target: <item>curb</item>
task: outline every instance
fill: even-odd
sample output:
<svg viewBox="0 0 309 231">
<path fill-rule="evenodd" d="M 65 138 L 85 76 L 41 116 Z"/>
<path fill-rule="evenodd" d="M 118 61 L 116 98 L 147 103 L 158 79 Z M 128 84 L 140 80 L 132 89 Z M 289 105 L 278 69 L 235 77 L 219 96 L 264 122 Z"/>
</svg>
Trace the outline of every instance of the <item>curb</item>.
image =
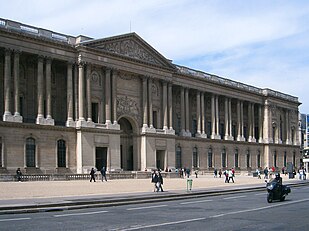
<svg viewBox="0 0 309 231">
<path fill-rule="evenodd" d="M 221 195 L 227 195 L 232 194 L 237 192 L 242 193 L 256 191 L 261 191 L 265 190 L 265 186 L 246 187 L 234 189 L 229 189 L 219 190 L 217 189 L 205 191 L 202 190 L 198 191 L 188 191 L 184 193 L 167 192 L 167 194 L 153 194 L 150 196 L 141 197 L 135 196 L 126 198 L 104 199 L 76 201 L 74 202 L 53 203 L 45 204 L 27 205 L 17 206 L 8 206 L 0 208 L 0 215 L 9 214 L 35 213 L 44 212 L 51 212 L 71 210 L 80 209 L 92 208 L 105 207 L 126 205 L 157 202 L 177 200 L 203 197 Z M 291 187 L 300 187 L 309 185 L 309 182 L 305 182 L 301 183 L 286 183 Z"/>
</svg>

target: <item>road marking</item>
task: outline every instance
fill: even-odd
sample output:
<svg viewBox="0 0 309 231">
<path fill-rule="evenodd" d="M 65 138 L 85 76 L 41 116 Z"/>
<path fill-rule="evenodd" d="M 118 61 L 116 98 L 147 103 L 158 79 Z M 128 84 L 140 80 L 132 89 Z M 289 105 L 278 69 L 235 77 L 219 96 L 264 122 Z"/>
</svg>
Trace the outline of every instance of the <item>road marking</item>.
<svg viewBox="0 0 309 231">
<path fill-rule="evenodd" d="M 258 196 L 261 195 L 265 195 L 266 197 L 267 193 L 265 192 L 263 193 L 258 193 L 254 195 Z"/>
<path fill-rule="evenodd" d="M 236 196 L 234 197 L 230 197 L 222 198 L 225 200 L 232 199 L 243 198 L 248 196 Z"/>
<path fill-rule="evenodd" d="M 135 230 L 148 228 L 157 227 L 168 225 L 179 224 L 185 223 L 198 221 L 207 219 L 205 218 L 194 218 L 196 219 L 183 220 L 179 221 L 169 222 L 158 224 L 148 225 L 142 226 L 138 226 L 125 229 L 120 230 L 123 231 Z"/>
<path fill-rule="evenodd" d="M 145 209 L 156 208 L 161 207 L 165 207 L 168 205 L 158 205 L 156 206 L 151 206 L 145 207 L 141 207 L 129 208 L 125 210 L 136 210 Z"/>
<path fill-rule="evenodd" d="M 0 219 L 0 222 L 13 221 L 29 220 L 32 218 L 12 218 L 10 219 Z"/>
<path fill-rule="evenodd" d="M 220 214 L 214 215 L 209 217 L 209 218 L 213 218 L 222 217 L 222 216 L 238 214 L 243 213 L 256 211 L 268 209 L 281 206 L 285 206 L 291 204 L 301 203 L 302 202 L 309 201 L 309 198 L 306 199 L 305 199 L 294 201 L 286 202 L 278 204 L 272 205 L 267 206 L 258 208 L 244 210 L 232 212 Z"/>
<path fill-rule="evenodd" d="M 61 217 L 74 216 L 89 215 L 96 214 L 105 213 L 109 211 L 97 211 L 95 212 L 91 212 L 79 213 L 63 214 L 58 215 L 54 215 L 54 217 Z"/>
<path fill-rule="evenodd" d="M 214 200 L 201 200 L 199 201 L 185 202 L 181 203 L 179 203 L 183 205 L 188 204 L 193 204 L 197 203 L 210 202 Z"/>
</svg>

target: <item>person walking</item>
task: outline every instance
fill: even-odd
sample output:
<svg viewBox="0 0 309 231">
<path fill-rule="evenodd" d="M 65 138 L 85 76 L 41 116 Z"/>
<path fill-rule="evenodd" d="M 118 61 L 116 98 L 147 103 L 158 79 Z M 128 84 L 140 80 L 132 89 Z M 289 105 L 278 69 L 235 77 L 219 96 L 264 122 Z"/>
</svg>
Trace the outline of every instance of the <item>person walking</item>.
<svg viewBox="0 0 309 231">
<path fill-rule="evenodd" d="M 18 181 L 21 182 L 22 173 L 20 169 L 21 168 L 17 168 L 16 172 L 16 176 Z"/>
<path fill-rule="evenodd" d="M 268 169 L 269 168 L 265 167 L 264 172 L 264 179 L 268 179 Z"/>
<path fill-rule="evenodd" d="M 219 178 L 223 177 L 222 176 L 222 171 L 223 170 L 219 169 Z"/>
<path fill-rule="evenodd" d="M 93 167 L 90 172 L 90 177 L 91 177 L 90 181 L 91 183 L 93 179 L 94 182 L 96 182 L 95 177 L 95 170 Z"/>
<path fill-rule="evenodd" d="M 225 179 L 225 183 L 229 183 L 229 170 L 225 170 L 224 173 Z"/>
<path fill-rule="evenodd" d="M 158 180 L 158 175 L 157 175 L 155 170 L 153 170 L 151 177 L 151 183 L 154 183 L 154 192 L 158 192 L 157 184 Z"/>
<path fill-rule="evenodd" d="M 158 188 L 158 192 L 160 189 L 162 193 L 164 191 L 162 186 L 163 184 L 163 178 L 159 170 L 158 172 L 158 184 L 159 182 Z"/>
<path fill-rule="evenodd" d="M 217 173 L 218 173 L 216 168 L 215 170 L 214 168 L 214 178 L 217 178 Z"/>
<path fill-rule="evenodd" d="M 233 183 L 235 183 L 234 180 L 234 175 L 232 170 L 230 169 L 228 172 L 228 182 L 230 182 L 232 180 Z"/>
<path fill-rule="evenodd" d="M 106 169 L 105 166 L 103 166 L 100 172 L 101 172 L 102 178 L 102 183 L 104 180 L 104 178 L 107 183 L 106 173 Z"/>
</svg>

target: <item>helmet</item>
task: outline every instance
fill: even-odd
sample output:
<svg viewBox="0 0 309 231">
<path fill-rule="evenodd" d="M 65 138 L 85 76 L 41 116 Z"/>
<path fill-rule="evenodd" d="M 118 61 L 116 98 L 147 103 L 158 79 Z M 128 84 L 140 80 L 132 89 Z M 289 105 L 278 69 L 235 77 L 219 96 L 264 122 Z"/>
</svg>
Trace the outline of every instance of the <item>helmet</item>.
<svg viewBox="0 0 309 231">
<path fill-rule="evenodd" d="M 280 178 L 280 173 L 276 173 L 275 176 L 276 179 Z"/>
</svg>

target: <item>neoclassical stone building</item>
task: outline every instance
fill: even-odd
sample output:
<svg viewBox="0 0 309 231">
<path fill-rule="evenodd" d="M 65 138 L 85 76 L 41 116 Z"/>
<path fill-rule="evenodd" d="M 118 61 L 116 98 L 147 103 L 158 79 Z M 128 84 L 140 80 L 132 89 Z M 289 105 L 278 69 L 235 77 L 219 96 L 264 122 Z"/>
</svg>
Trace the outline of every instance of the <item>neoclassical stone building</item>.
<svg viewBox="0 0 309 231">
<path fill-rule="evenodd" d="M 297 167 L 300 163 L 298 128 L 298 98 L 268 89 L 262 89 L 174 64 L 159 53 L 135 33 L 131 33 L 102 39 L 95 39 L 83 36 L 74 37 L 0 18 L 0 168 L 2 173 L 14 172 L 18 166 L 27 173 L 87 173 L 91 167 L 101 168 L 105 164 L 109 171 L 142 171 L 155 168 L 170 169 L 183 167 L 211 171 L 215 168 L 219 169 L 232 168 L 245 172 L 268 166 L 283 167 L 290 161 Z"/>
</svg>

